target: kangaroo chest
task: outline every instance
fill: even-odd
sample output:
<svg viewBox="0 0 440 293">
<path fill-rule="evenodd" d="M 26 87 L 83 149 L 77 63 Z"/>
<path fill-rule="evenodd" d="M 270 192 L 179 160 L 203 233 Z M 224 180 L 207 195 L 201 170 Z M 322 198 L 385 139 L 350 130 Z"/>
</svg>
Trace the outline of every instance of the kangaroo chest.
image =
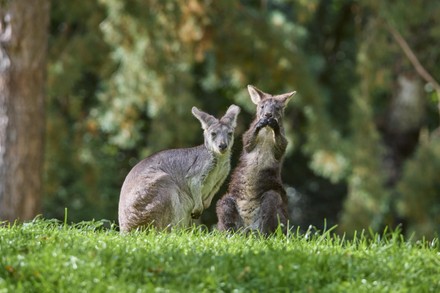
<svg viewBox="0 0 440 293">
<path fill-rule="evenodd" d="M 273 151 L 275 141 L 273 131 L 267 128 L 263 128 L 258 135 L 256 146 L 251 152 L 244 154 L 244 165 L 242 169 L 244 171 L 238 176 L 243 176 L 241 181 L 243 185 L 241 189 L 242 196 L 236 199 L 237 209 L 243 221 L 244 226 L 254 230 L 259 228 L 261 220 L 261 207 L 260 200 L 258 193 L 263 192 L 259 188 L 265 180 L 273 180 L 265 176 L 263 170 L 273 169 L 279 163 L 275 158 Z"/>
<path fill-rule="evenodd" d="M 201 191 L 203 199 L 204 200 L 213 196 L 218 190 L 220 186 L 223 182 L 229 172 L 230 166 L 227 160 L 222 160 L 214 164 L 213 162 L 214 166 L 210 167 L 206 176 L 200 180 L 204 181 L 199 183 L 203 184 L 202 185 L 202 191 Z"/>
<path fill-rule="evenodd" d="M 274 150 L 274 140 L 272 131 L 265 128 L 260 131 L 256 145 L 250 152 L 243 154 L 244 158 L 242 158 L 242 166 L 241 168 L 242 172 L 239 176 L 243 177 L 242 184 L 243 184 L 242 189 L 245 198 L 250 198 L 255 197 L 255 191 L 262 181 L 271 179 L 266 177 L 262 171 L 265 170 L 272 169 L 280 163 L 275 159 Z"/>
<path fill-rule="evenodd" d="M 250 172 L 260 170 L 274 165 L 276 162 L 274 154 L 274 150 L 273 150 L 275 142 L 274 135 L 273 131 L 267 128 L 260 129 L 260 131 L 256 139 L 257 139 L 255 148 L 250 152 L 246 154 L 246 161 Z"/>
</svg>

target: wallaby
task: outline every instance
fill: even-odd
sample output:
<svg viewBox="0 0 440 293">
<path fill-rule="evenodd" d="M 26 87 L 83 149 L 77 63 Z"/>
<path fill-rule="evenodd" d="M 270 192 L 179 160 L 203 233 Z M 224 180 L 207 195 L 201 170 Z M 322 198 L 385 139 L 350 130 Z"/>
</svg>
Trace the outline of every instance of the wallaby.
<svg viewBox="0 0 440 293">
<path fill-rule="evenodd" d="M 121 232 L 126 232 L 138 228 L 153 226 L 161 230 L 175 226 L 182 227 L 189 227 L 193 219 L 197 219 L 205 209 L 209 207 L 213 197 L 220 187 L 229 173 L 230 169 L 230 154 L 233 143 L 237 117 L 240 111 L 239 106 L 231 105 L 224 116 L 219 120 L 209 114 L 205 113 L 193 106 L 192 113 L 200 122 L 204 131 L 204 145 L 189 148 L 165 150 L 152 155 L 139 162 L 128 174 L 121 189 L 119 204 L 119 223 Z"/>
<path fill-rule="evenodd" d="M 256 116 L 250 127 L 243 135 L 243 149 L 237 166 L 232 174 L 227 193 L 218 201 L 216 208 L 218 219 L 218 229 L 223 231 L 256 230 L 265 235 L 273 233 L 277 228 L 279 223 L 283 225 L 283 232 L 286 233 L 287 225 L 287 197 L 281 181 L 281 168 L 287 144 L 282 120 L 284 115 L 284 109 L 287 103 L 296 92 L 292 92 L 273 96 L 249 85 L 248 90 L 253 103 L 257 105 L 257 111 Z"/>
</svg>

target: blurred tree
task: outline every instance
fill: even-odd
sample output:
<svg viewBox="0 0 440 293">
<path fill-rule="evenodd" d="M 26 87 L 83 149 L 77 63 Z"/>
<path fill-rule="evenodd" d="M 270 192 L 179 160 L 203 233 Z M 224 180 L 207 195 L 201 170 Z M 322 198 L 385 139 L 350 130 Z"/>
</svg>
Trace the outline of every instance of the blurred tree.
<svg viewBox="0 0 440 293">
<path fill-rule="evenodd" d="M 193 85 L 192 71 L 199 53 L 196 44 L 203 36 L 199 23 L 205 15 L 203 6 L 196 1 L 171 1 L 165 2 L 132 0 L 123 2 L 112 0 L 101 0 L 107 9 L 108 16 L 101 26 L 104 37 L 112 50 L 111 57 L 117 68 L 109 80 L 104 83 L 104 89 L 100 97 L 100 103 L 93 116 L 104 131 L 110 135 L 111 142 L 118 147 L 125 149 L 144 147 L 143 155 L 148 155 L 167 146 L 187 146 L 196 137 L 203 137 L 195 119 L 189 114 L 191 107 L 197 103 L 191 93 Z M 225 109 L 218 109 L 219 113 Z"/>
<path fill-rule="evenodd" d="M 0 1 L 0 20 L 0 220 L 28 220 L 34 218 L 40 211 L 42 190 L 44 114 L 44 98 L 46 55 L 47 49 L 49 14 L 49 0 L 37 0 L 31 6 L 26 0 L 17 0 L 15 1 Z"/>
<path fill-rule="evenodd" d="M 422 128 L 435 129 L 432 119 L 436 103 L 430 103 L 432 92 L 428 83 L 424 88 L 421 77 L 402 50 L 401 46 L 392 39 L 393 35 L 391 29 L 401 31 L 404 35 L 408 35 L 411 43 L 417 50 L 416 54 L 426 63 L 430 71 L 434 72 L 438 69 L 432 66 L 434 60 L 439 58 L 438 48 L 428 46 L 429 40 L 438 34 L 438 29 L 433 24 L 440 6 L 430 1 L 418 1 L 417 8 L 410 6 L 404 1 L 394 1 L 391 8 L 388 3 L 377 1 L 362 1 L 359 6 L 358 23 L 360 30 L 357 71 L 360 79 L 359 85 L 354 87 L 351 117 L 353 123 L 352 136 L 353 140 L 352 149 L 351 169 L 349 177 L 349 191 L 341 223 L 341 230 L 350 232 L 372 226 L 376 231 L 386 225 L 393 227 L 406 222 L 404 214 L 398 213 L 396 205 L 402 198 L 397 187 L 398 182 L 408 178 L 402 178 L 403 167 L 406 161 L 410 159 L 418 145 L 418 136 Z M 418 30 L 424 30 L 425 34 L 419 34 Z M 419 42 L 426 45 L 420 47 Z M 425 58 L 429 55 L 432 60 Z"/>
<path fill-rule="evenodd" d="M 101 89 L 101 83 L 110 76 L 115 67 L 109 61 L 109 49 L 103 38 L 99 25 L 106 17 L 105 11 L 97 1 L 76 2 L 72 1 L 55 1 L 51 7 L 51 15 L 49 48 L 47 124 L 45 174 L 45 191 L 46 195 L 44 203 L 46 217 L 55 217 L 60 219 L 64 218 L 64 207 L 68 208 L 69 221 L 78 221 L 96 218 L 116 218 L 117 208 L 117 191 L 122 183 L 123 177 L 117 170 L 124 169 L 121 165 L 128 164 L 125 155 L 109 143 L 99 130 L 95 122 L 89 119 L 92 109 L 99 103 L 97 97 Z"/>
<path fill-rule="evenodd" d="M 439 133 L 431 136 L 425 131 L 420 144 L 417 149 L 414 156 L 406 162 L 402 177 L 397 186 L 401 196 L 398 202 L 399 213 L 408 219 L 408 229 L 407 234 L 411 236 L 414 232 L 417 238 L 425 237 L 429 239 L 440 236 L 440 141 L 440 137 Z"/>
</svg>

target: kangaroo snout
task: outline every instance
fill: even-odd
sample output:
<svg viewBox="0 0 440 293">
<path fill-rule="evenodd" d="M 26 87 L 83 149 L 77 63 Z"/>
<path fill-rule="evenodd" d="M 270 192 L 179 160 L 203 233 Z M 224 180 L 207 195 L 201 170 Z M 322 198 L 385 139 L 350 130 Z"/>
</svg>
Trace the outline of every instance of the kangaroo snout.
<svg viewBox="0 0 440 293">
<path fill-rule="evenodd" d="M 227 149 L 227 144 L 225 143 L 220 143 L 219 146 L 218 145 L 220 151 L 223 152 Z"/>
<path fill-rule="evenodd" d="M 272 118 L 273 116 L 274 115 L 270 112 L 267 112 L 263 115 L 267 118 Z"/>
</svg>

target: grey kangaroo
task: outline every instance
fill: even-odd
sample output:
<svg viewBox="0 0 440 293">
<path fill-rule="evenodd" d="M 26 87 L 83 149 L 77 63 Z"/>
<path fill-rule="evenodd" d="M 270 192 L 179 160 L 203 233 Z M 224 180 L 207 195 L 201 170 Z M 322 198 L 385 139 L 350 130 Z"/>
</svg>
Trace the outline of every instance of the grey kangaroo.
<svg viewBox="0 0 440 293">
<path fill-rule="evenodd" d="M 235 231 L 239 230 L 248 231 L 256 230 L 265 235 L 273 233 L 277 228 L 279 223 L 283 225 L 283 232 L 286 233 L 287 225 L 287 197 L 281 181 L 281 170 L 283 159 L 287 144 L 282 121 L 286 104 L 296 92 L 292 92 L 273 96 L 249 85 L 248 90 L 253 103 L 257 105 L 257 111 L 256 116 L 250 127 L 243 135 L 243 150 L 238 163 L 231 177 L 231 181 L 228 187 L 228 191 L 218 202 L 216 208 L 218 219 L 218 230 Z"/>
<path fill-rule="evenodd" d="M 187 227 L 192 223 L 192 219 L 198 218 L 204 210 L 210 206 L 213 197 L 220 187 L 229 173 L 230 169 L 230 152 L 233 142 L 237 116 L 241 109 L 235 105 L 231 105 L 224 116 L 220 120 L 193 107 L 191 112 L 200 122 L 204 131 L 204 145 L 189 148 L 165 150 L 147 157 L 132 168 L 125 180 L 121 190 L 119 204 L 119 223 L 121 232 L 126 232 L 138 228 L 153 226 L 161 230 L 175 226 L 182 227 Z"/>
</svg>

